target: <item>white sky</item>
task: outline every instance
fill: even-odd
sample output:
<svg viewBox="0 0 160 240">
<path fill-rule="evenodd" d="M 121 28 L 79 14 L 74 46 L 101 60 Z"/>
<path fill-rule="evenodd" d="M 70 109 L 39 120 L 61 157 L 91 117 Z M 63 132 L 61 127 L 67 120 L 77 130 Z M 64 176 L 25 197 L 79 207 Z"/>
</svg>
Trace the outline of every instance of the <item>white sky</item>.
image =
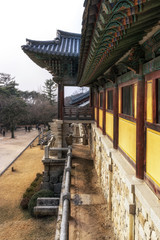
<svg viewBox="0 0 160 240">
<path fill-rule="evenodd" d="M 44 85 L 44 81 L 52 77 L 46 70 L 41 68 L 37 65 L 22 51 L 21 46 L 26 44 L 26 38 L 34 40 L 53 40 L 56 36 L 56 30 L 61 30 L 78 33 L 81 33 L 81 27 L 83 10 L 83 6 L 84 0 L 26 0 L 28 1 L 20 0 L 0 0 L 0 10 L 1 8 L 0 18 L 0 73 L 6 73 L 11 74 L 12 77 L 15 77 L 16 82 L 18 83 L 21 90 L 26 90 L 33 91 L 31 90 L 39 91 L 42 87 Z"/>
</svg>

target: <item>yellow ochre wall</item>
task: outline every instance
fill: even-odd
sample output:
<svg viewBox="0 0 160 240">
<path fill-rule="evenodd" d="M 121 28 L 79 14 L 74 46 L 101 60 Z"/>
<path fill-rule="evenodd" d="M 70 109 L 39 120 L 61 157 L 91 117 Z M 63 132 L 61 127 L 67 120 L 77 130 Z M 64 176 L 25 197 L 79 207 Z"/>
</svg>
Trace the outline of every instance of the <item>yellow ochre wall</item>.
<svg viewBox="0 0 160 240">
<path fill-rule="evenodd" d="M 146 172 L 148 176 L 160 186 L 160 133 L 150 129 L 147 129 L 147 137 L 146 154 Z"/>
<path fill-rule="evenodd" d="M 153 107 L 152 92 L 152 80 L 148 81 L 147 82 L 147 105 L 146 118 L 147 122 L 151 122 L 152 124 L 153 120 L 153 110 L 152 105 Z"/>
<path fill-rule="evenodd" d="M 113 114 L 111 113 L 106 112 L 106 134 L 108 134 L 113 140 Z"/>
<path fill-rule="evenodd" d="M 106 110 L 108 107 L 108 91 L 106 89 Z"/>
<path fill-rule="evenodd" d="M 101 109 L 99 109 L 99 126 L 102 130 L 103 128 L 103 110 Z"/>
<path fill-rule="evenodd" d="M 96 122 L 97 120 L 97 108 L 95 106 L 94 111 L 94 118 Z"/>
<path fill-rule="evenodd" d="M 137 84 L 135 84 L 134 87 L 134 118 L 137 118 Z"/>
<path fill-rule="evenodd" d="M 119 146 L 135 163 L 136 161 L 136 123 L 129 121 L 125 119 L 119 118 Z"/>
<path fill-rule="evenodd" d="M 123 89 L 119 88 L 119 98 L 118 96 L 119 100 L 118 103 L 119 101 L 118 106 L 118 113 L 121 113 L 122 112 L 121 105 L 121 100 L 122 94 L 122 90 Z"/>
</svg>

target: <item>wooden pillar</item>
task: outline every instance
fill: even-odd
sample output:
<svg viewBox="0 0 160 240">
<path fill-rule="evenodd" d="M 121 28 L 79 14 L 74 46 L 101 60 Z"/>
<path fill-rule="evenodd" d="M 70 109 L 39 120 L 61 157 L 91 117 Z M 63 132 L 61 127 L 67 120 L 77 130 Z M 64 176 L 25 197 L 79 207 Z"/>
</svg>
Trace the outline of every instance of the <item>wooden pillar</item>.
<svg viewBox="0 0 160 240">
<path fill-rule="evenodd" d="M 142 76 L 142 79 L 139 80 L 137 84 L 137 115 L 136 134 L 136 177 L 140 179 L 143 179 L 144 177 L 144 159 L 145 143 L 144 139 L 145 139 L 144 118 L 144 106 L 145 88 L 145 82 Z"/>
<path fill-rule="evenodd" d="M 58 119 L 63 120 L 63 114 L 64 100 L 64 86 L 62 84 L 58 84 Z"/>
<path fill-rule="evenodd" d="M 94 90 L 91 86 L 90 88 L 90 107 L 93 107 L 94 105 Z"/>
<path fill-rule="evenodd" d="M 103 133 L 105 136 L 106 132 L 106 128 L 105 130 L 106 122 L 106 89 L 104 89 L 103 94 Z"/>
<path fill-rule="evenodd" d="M 91 109 L 92 107 L 92 119 L 94 119 L 94 88 L 90 87 L 90 104 L 89 105 Z"/>
<path fill-rule="evenodd" d="M 99 91 L 97 89 L 97 127 L 99 127 Z"/>
<path fill-rule="evenodd" d="M 58 119 L 60 119 L 60 84 L 58 84 Z"/>
<path fill-rule="evenodd" d="M 114 85 L 113 94 L 113 120 L 114 118 L 113 122 L 114 120 L 113 125 L 113 145 L 114 149 L 118 149 L 118 85 L 116 84 Z"/>
</svg>

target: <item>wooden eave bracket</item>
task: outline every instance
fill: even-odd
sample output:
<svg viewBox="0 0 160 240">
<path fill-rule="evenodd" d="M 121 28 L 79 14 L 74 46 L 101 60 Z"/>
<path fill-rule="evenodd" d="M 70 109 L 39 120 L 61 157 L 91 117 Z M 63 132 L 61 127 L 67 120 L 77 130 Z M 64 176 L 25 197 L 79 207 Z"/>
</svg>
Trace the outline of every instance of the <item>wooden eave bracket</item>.
<svg viewBox="0 0 160 240">
<path fill-rule="evenodd" d="M 91 5 L 97 5 L 99 2 L 99 0 L 91 0 Z"/>
<path fill-rule="evenodd" d="M 140 45 L 138 44 L 136 45 L 127 52 L 127 54 L 126 54 L 115 64 L 119 72 L 120 73 L 121 73 L 120 68 L 120 66 L 124 67 L 126 69 L 131 71 L 135 74 L 139 74 L 139 64 L 141 64 L 145 62 L 145 55 L 144 51 Z"/>
<path fill-rule="evenodd" d="M 95 23 L 96 19 L 95 15 L 89 15 L 88 20 L 88 24 Z"/>
<path fill-rule="evenodd" d="M 99 83 L 102 87 L 108 82 L 115 83 L 115 78 L 109 74 L 105 76 L 100 76 L 98 79 Z"/>
<path fill-rule="evenodd" d="M 134 67 L 129 64 L 125 62 L 119 62 L 117 66 L 120 65 L 124 66 L 124 67 L 133 72 L 135 73 L 133 74 L 138 74 L 138 70 L 137 67 Z"/>
<path fill-rule="evenodd" d="M 96 15 L 98 10 L 96 6 L 97 5 L 93 5 L 89 7 L 89 16 Z"/>
</svg>

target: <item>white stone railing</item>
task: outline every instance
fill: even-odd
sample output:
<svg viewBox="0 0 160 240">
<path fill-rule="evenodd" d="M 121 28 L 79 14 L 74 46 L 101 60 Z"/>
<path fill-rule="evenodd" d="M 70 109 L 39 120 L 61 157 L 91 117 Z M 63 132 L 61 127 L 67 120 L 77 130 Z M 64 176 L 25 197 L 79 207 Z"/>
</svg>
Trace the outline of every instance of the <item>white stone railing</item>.
<svg viewBox="0 0 160 240">
<path fill-rule="evenodd" d="M 71 163 L 72 149 L 69 145 L 68 149 L 67 158 L 67 165 L 65 169 L 65 188 L 62 201 L 63 201 L 62 216 L 61 229 L 60 240 L 68 240 L 69 238 L 69 224 L 70 206 L 70 199 L 71 199 L 70 195 L 70 191 L 71 175 Z"/>
<path fill-rule="evenodd" d="M 70 146 L 68 146 L 67 151 L 68 149 L 67 155 L 67 159 L 66 166 L 64 170 L 62 186 L 60 201 L 59 209 L 58 214 L 56 231 L 55 238 L 55 240 L 68 240 L 69 232 L 69 225 L 70 207 L 70 198 L 71 200 L 70 193 L 71 174 L 71 165 L 72 147 Z M 63 148 L 64 151 L 67 148 Z"/>
</svg>

